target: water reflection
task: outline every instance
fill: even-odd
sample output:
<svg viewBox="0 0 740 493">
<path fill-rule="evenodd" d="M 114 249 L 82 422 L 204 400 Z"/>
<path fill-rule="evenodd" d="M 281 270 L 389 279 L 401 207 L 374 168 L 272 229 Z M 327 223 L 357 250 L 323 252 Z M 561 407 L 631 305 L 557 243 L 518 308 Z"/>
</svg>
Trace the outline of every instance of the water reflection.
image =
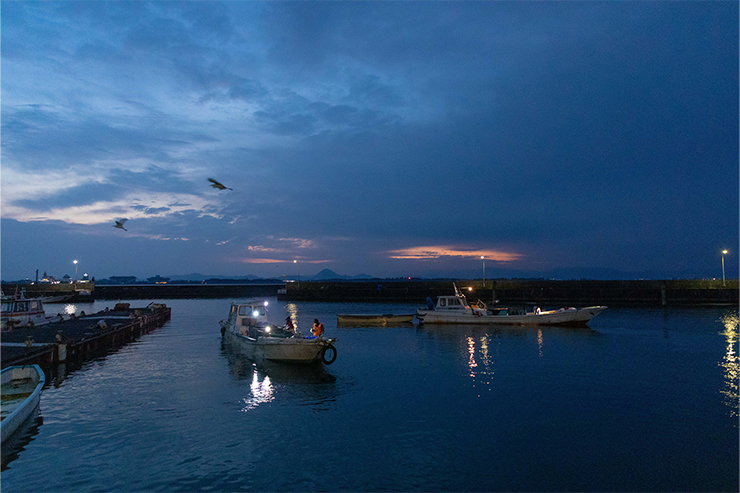
<svg viewBox="0 0 740 493">
<path fill-rule="evenodd" d="M 245 380 L 250 380 L 250 393 L 243 398 L 242 412 L 250 411 L 262 404 L 274 401 L 279 395 L 282 400 L 295 400 L 299 404 L 312 406 L 316 411 L 328 410 L 330 404 L 336 402 L 339 390 L 336 384 L 336 377 L 328 372 L 323 364 L 295 365 L 265 361 L 254 360 L 243 354 L 237 344 L 222 340 L 222 355 L 227 359 L 231 376 L 240 381 Z"/>
<path fill-rule="evenodd" d="M 244 398 L 245 405 L 241 410 L 241 412 L 246 412 L 255 408 L 260 404 L 272 401 L 274 398 L 274 388 L 268 375 L 264 375 L 262 381 L 259 380 L 259 373 L 254 370 L 252 382 L 250 386 L 251 391 L 251 395 Z"/>
<path fill-rule="evenodd" d="M 739 364 L 736 346 L 738 339 L 738 317 L 737 313 L 730 313 L 725 315 L 719 320 L 723 323 L 725 330 L 719 334 L 723 335 L 726 339 L 727 346 L 724 358 L 720 361 L 719 366 L 723 367 L 725 375 L 725 386 L 720 392 L 725 396 L 724 401 L 727 406 L 731 409 L 730 413 L 731 417 L 738 417 L 738 388 Z"/>
<path fill-rule="evenodd" d="M 19 427 L 15 432 L 2 443 L 2 451 L 0 461 L 0 470 L 4 471 L 9 468 L 9 464 L 13 461 L 18 458 L 20 453 L 32 442 L 39 433 L 39 429 L 43 424 L 43 418 L 40 414 L 40 407 L 38 406 L 31 414 Z"/>
</svg>

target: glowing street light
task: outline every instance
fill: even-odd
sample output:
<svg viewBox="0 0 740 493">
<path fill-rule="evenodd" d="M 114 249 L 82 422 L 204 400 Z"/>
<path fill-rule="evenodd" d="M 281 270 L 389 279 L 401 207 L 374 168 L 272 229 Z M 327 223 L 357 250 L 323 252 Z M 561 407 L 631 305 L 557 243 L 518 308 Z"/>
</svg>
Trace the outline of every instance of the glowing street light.
<svg viewBox="0 0 740 493">
<path fill-rule="evenodd" d="M 484 256 L 479 257 L 481 258 L 483 265 L 483 286 L 485 289 L 485 260 Z"/>
<path fill-rule="evenodd" d="M 73 262 L 75 265 L 75 276 L 74 280 L 76 283 L 77 279 L 77 271 L 78 267 L 77 266 L 78 262 L 79 261 L 75 260 Z"/>
<path fill-rule="evenodd" d="M 726 285 L 725 280 L 725 275 L 724 256 L 729 252 L 726 249 L 722 251 L 722 264 L 723 282 L 723 286 L 725 286 Z"/>
<path fill-rule="evenodd" d="M 297 260 L 294 260 L 294 264 L 297 264 L 298 268 L 298 281 L 300 284 L 300 265 Z"/>
</svg>

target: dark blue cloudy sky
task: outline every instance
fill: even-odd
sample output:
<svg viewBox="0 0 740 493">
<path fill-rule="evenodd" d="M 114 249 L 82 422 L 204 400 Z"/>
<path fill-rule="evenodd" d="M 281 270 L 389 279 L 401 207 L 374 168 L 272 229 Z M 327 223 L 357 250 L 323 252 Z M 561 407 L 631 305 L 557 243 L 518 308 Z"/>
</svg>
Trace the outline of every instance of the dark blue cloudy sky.
<svg viewBox="0 0 740 493">
<path fill-rule="evenodd" d="M 484 255 L 488 277 L 573 269 L 596 278 L 614 270 L 634 275 L 721 277 L 721 250 L 727 248 L 727 277 L 738 277 L 738 3 L 726 2 L 83 2 L 2 2 L 2 226 L 2 279 L 34 277 L 36 268 L 55 276 L 74 275 L 73 258 L 90 276 L 181 274 L 284 276 L 311 275 L 327 267 L 343 275 L 407 276 L 479 275 Z M 235 190 L 210 189 L 209 176 Z M 123 217 L 127 231 L 111 227 Z"/>
</svg>

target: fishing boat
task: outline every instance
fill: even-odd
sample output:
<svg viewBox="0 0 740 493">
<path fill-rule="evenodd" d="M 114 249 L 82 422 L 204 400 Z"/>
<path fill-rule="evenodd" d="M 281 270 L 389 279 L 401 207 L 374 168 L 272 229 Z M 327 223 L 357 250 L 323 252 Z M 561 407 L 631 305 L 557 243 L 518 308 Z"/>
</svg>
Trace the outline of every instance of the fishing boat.
<svg viewBox="0 0 740 493">
<path fill-rule="evenodd" d="M 220 321 L 222 337 L 238 343 L 242 353 L 252 359 L 263 361 L 272 361 L 284 363 L 297 363 L 306 364 L 321 361 L 327 364 L 333 363 L 338 355 L 334 345 L 336 338 L 326 339 L 322 337 L 304 336 L 296 328 L 292 328 L 286 325 L 282 326 L 268 323 L 267 318 L 267 310 L 268 302 L 263 300 L 254 300 L 243 303 L 231 303 L 228 319 Z"/>
<path fill-rule="evenodd" d="M 38 407 L 40 400 L 41 390 L 45 382 L 45 376 L 41 368 L 37 365 L 28 365 L 24 366 L 11 366 L 2 370 L 0 391 L 2 404 L 1 409 L 0 434 L 3 444 Z"/>
<path fill-rule="evenodd" d="M 20 294 L 12 295 L 8 295 L 2 294 L 0 316 L 0 323 L 3 329 L 9 328 L 35 326 L 42 325 L 50 323 L 51 319 L 46 317 L 42 299 L 38 298 L 29 299 L 25 297 L 25 291 L 21 291 Z"/>
<path fill-rule="evenodd" d="M 396 324 L 413 323 L 414 313 L 410 314 L 337 314 L 337 322 L 340 324 L 358 324 L 381 325 Z"/>
<path fill-rule="evenodd" d="M 555 310 L 542 311 L 536 306 L 530 313 L 523 308 L 490 308 L 480 300 L 472 306 L 468 303 L 466 298 L 453 282 L 455 294 L 450 296 L 439 296 L 435 307 L 428 299 L 428 307 L 417 310 L 416 316 L 420 323 L 453 324 L 497 324 L 533 326 L 538 325 L 559 325 L 582 326 L 605 310 L 607 306 L 593 306 L 579 309 L 571 307 L 565 307 Z"/>
</svg>

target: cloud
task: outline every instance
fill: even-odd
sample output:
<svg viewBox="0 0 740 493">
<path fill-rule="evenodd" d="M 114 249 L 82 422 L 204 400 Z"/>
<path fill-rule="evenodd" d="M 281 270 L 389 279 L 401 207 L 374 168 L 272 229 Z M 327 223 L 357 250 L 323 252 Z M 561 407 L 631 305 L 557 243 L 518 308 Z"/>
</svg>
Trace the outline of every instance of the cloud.
<svg viewBox="0 0 740 493">
<path fill-rule="evenodd" d="M 424 246 L 412 247 L 389 251 L 390 258 L 398 259 L 426 260 L 458 257 L 459 258 L 482 258 L 498 262 L 509 262 L 522 259 L 523 255 L 516 253 L 510 253 L 493 250 L 470 250 L 457 247 L 439 245 L 441 246 Z"/>
</svg>

